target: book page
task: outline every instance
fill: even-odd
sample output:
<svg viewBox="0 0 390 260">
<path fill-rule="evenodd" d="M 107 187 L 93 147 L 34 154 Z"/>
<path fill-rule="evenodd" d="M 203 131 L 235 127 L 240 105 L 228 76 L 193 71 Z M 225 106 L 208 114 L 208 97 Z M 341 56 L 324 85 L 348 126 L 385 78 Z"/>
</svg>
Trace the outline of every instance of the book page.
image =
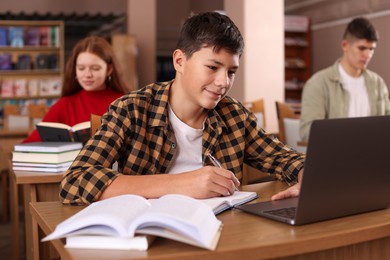
<svg viewBox="0 0 390 260">
<path fill-rule="evenodd" d="M 72 127 L 72 131 L 74 132 L 80 130 L 80 129 L 84 129 L 91 128 L 91 123 L 90 121 L 87 121 L 83 122 L 76 124 Z"/>
<path fill-rule="evenodd" d="M 80 236 L 72 236 L 66 238 L 66 243 L 65 248 L 92 249 L 106 249 L 129 250 L 147 250 L 151 242 L 147 236 L 138 236 L 130 238 L 126 237 L 95 236 L 96 235 L 84 235 Z"/>
<path fill-rule="evenodd" d="M 187 196 L 170 194 L 172 195 L 166 195 L 156 200 L 151 201 L 152 206 L 139 218 L 138 217 L 130 227 L 133 230 L 137 230 L 136 233 L 143 233 L 142 228 L 148 228 L 148 234 L 151 234 L 169 238 L 180 241 L 182 240 L 177 237 L 185 237 L 198 246 L 207 247 L 211 244 L 219 230 L 221 225 L 221 223 L 215 216 L 210 207 L 200 201 Z M 180 236 L 173 237 L 168 234 L 173 233 Z M 153 231 L 150 230 L 154 227 Z M 170 232 L 164 231 L 169 230 Z"/>
<path fill-rule="evenodd" d="M 42 241 L 46 241 L 66 237 L 77 231 L 77 234 L 91 234 L 112 235 L 124 237 L 132 235 L 127 233 L 128 227 L 133 220 L 139 215 L 146 211 L 150 207 L 150 203 L 147 200 L 140 196 L 134 195 L 122 195 L 109 199 L 100 201 L 93 203 L 87 207 L 58 225 L 53 233 L 44 238 Z"/>
<path fill-rule="evenodd" d="M 40 122 L 36 125 L 40 126 L 44 126 L 58 128 L 66 129 L 70 129 L 71 127 L 69 125 L 61 123 L 55 122 Z"/>
<path fill-rule="evenodd" d="M 214 213 L 218 214 L 225 210 L 230 208 L 236 205 L 242 204 L 254 199 L 258 196 L 255 192 L 235 191 L 232 195 L 224 197 L 216 197 L 205 199 L 201 199 L 200 201 L 206 204 L 213 209 Z"/>
</svg>

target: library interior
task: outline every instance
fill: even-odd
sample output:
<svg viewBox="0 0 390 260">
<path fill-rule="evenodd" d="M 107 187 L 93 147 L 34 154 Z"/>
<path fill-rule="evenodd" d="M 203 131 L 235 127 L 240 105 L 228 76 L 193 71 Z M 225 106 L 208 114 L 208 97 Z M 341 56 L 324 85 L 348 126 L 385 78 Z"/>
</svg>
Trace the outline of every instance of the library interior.
<svg viewBox="0 0 390 260">
<path fill-rule="evenodd" d="M 351 56 L 353 44 L 343 38 L 347 26 L 354 18 L 363 17 L 369 21 L 379 36 L 374 41 L 365 40 L 363 48 L 370 49 L 359 78 L 368 71 L 374 75 L 377 83 L 375 93 L 382 102 L 378 105 L 372 105 L 370 93 L 365 93 L 366 103 L 357 98 L 355 106 L 371 109 L 366 115 L 390 116 L 388 58 L 386 46 L 390 46 L 390 32 L 386 29 L 390 21 L 390 2 L 385 0 L 256 0 L 246 1 L 224 0 L 121 0 L 111 1 L 97 0 L 69 1 L 29 0 L 15 1 L 1 0 L 0 5 L 0 159 L 1 187 L 0 259 L 192 259 L 202 257 L 206 259 L 390 259 L 390 208 L 299 226 L 291 226 L 254 216 L 228 206 L 215 218 L 222 223 L 214 245 L 206 247 L 159 237 L 147 241 L 151 246 L 145 250 L 99 249 L 99 240 L 83 249 L 67 247 L 64 239 L 41 242 L 42 238 L 53 232 L 58 224 L 83 210 L 86 206 L 65 206 L 60 203 L 59 194 L 62 175 L 70 166 L 84 145 L 100 126 L 103 114 L 89 113 L 87 122 L 76 122 L 71 125 L 55 126 L 57 133 L 43 120 L 52 106 L 62 99 L 65 78 L 70 78 L 67 64 L 77 43 L 89 36 L 99 36 L 108 42 L 122 71 L 121 77 L 125 84 L 123 93 L 135 91 L 153 82 L 166 82 L 174 79 L 176 73 L 172 56 L 183 24 L 190 15 L 205 12 L 217 12 L 228 16 L 238 26 L 245 42 L 245 49 L 240 58 L 240 66 L 228 95 L 241 103 L 244 108 L 255 115 L 257 126 L 300 154 L 307 154 L 310 142 L 302 133 L 302 119 L 316 112 L 304 110 L 307 103 L 332 107 L 330 100 L 308 100 L 307 81 L 339 61 L 338 70 L 348 72 L 341 64 Z M 289 184 L 282 181 L 285 177 L 268 173 L 244 164 L 239 192 L 251 194 L 251 202 L 268 202 L 275 193 L 289 188 Z M 52 143 L 41 146 L 22 142 L 37 130 L 42 141 Z M 323 119 L 331 119 L 324 107 Z M 72 127 L 77 123 L 84 123 L 77 129 Z M 114 243 L 127 243 L 117 239 Z"/>
</svg>

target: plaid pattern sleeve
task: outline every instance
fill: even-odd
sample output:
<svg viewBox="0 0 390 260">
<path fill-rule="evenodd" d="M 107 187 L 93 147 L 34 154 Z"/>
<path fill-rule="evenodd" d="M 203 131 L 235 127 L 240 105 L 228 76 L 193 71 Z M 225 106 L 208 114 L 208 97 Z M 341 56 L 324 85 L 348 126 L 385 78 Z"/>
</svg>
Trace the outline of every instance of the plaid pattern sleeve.
<svg viewBox="0 0 390 260">
<path fill-rule="evenodd" d="M 234 172 L 240 180 L 242 176 L 242 169 L 244 162 L 264 172 L 272 174 L 276 174 L 278 178 L 287 182 L 292 183 L 296 181 L 299 170 L 303 168 L 304 158 L 304 154 L 299 153 L 282 143 L 275 137 L 271 134 L 268 134 L 262 129 L 257 126 L 257 121 L 254 115 L 250 112 L 241 104 L 232 98 L 226 97 L 217 106 L 214 110 L 209 112 L 209 117 L 206 123 L 204 137 L 205 141 L 203 150 L 212 152 L 223 165 L 226 168 Z"/>
<path fill-rule="evenodd" d="M 99 198 L 106 187 L 119 175 L 139 175 L 165 173 L 174 154 L 175 140 L 172 136 L 167 134 L 167 122 L 166 109 L 168 98 L 169 84 L 165 84 L 153 84 L 143 89 L 123 96 L 112 103 L 108 111 L 102 118 L 102 124 L 95 134 L 85 145 L 69 169 L 65 173 L 61 183 L 60 199 L 66 204 L 87 204 L 95 201 Z M 118 170 L 111 169 L 113 162 L 118 162 Z"/>
<path fill-rule="evenodd" d="M 127 94 L 113 102 L 102 119 L 102 124 L 95 134 L 85 145 L 69 169 L 65 172 L 61 182 L 60 199 L 64 204 L 87 204 L 98 200 L 105 188 L 109 186 L 118 175 L 133 175 L 162 174 L 167 173 L 174 160 L 177 147 L 175 136 L 169 124 L 167 111 L 169 91 L 171 82 L 150 85 L 137 91 Z M 221 162 L 223 166 L 235 173 L 237 177 L 241 180 L 243 163 L 247 163 L 263 171 L 282 176 L 286 181 L 295 180 L 299 170 L 303 167 L 304 156 L 281 143 L 275 138 L 257 127 L 255 116 L 234 99 L 226 97 L 219 102 L 216 108 L 208 111 L 208 116 L 205 122 L 203 136 L 203 154 L 210 152 Z M 112 166 L 113 162 L 118 162 L 118 169 L 113 171 Z"/>
</svg>

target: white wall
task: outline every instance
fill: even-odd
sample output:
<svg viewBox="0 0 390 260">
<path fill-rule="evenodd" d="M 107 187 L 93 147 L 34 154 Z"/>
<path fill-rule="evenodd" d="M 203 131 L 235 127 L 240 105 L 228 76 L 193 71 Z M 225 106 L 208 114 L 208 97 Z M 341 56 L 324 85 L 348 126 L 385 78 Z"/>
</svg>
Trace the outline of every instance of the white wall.
<svg viewBox="0 0 390 260">
<path fill-rule="evenodd" d="M 139 82 L 140 87 L 144 86 L 153 82 L 156 80 L 156 47 L 157 31 L 156 27 L 157 7 L 156 0 L 128 0 L 128 7 L 127 11 L 128 19 L 128 33 L 135 36 L 139 52 L 137 60 L 137 66 Z"/>
<path fill-rule="evenodd" d="M 244 101 L 250 101 L 262 98 L 265 100 L 266 119 L 267 131 L 274 132 L 278 131 L 275 103 L 275 101 L 284 101 L 284 4 L 282 0 L 247 0 L 243 1 L 225 0 L 225 11 L 237 25 L 242 33 L 246 44 L 244 54 L 240 61 L 240 67 L 233 90 L 231 91 L 230 95 Z"/>
</svg>

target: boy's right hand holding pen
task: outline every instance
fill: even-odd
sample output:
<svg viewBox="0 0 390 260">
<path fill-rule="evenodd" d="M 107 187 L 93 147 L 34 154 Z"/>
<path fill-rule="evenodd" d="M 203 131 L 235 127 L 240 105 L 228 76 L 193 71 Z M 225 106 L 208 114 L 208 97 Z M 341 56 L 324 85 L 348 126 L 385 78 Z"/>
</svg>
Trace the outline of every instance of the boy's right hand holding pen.
<svg viewBox="0 0 390 260">
<path fill-rule="evenodd" d="M 208 152 L 206 155 L 207 155 L 207 156 L 215 167 L 222 168 L 223 168 L 220 162 L 213 156 Z M 236 177 L 232 172 L 233 181 L 235 186 L 235 191 L 238 191 L 238 188 L 237 188 L 240 184 L 239 180 Z M 229 191 L 228 194 L 225 195 L 228 196 L 232 195 L 232 193 L 231 195 Z"/>
</svg>

